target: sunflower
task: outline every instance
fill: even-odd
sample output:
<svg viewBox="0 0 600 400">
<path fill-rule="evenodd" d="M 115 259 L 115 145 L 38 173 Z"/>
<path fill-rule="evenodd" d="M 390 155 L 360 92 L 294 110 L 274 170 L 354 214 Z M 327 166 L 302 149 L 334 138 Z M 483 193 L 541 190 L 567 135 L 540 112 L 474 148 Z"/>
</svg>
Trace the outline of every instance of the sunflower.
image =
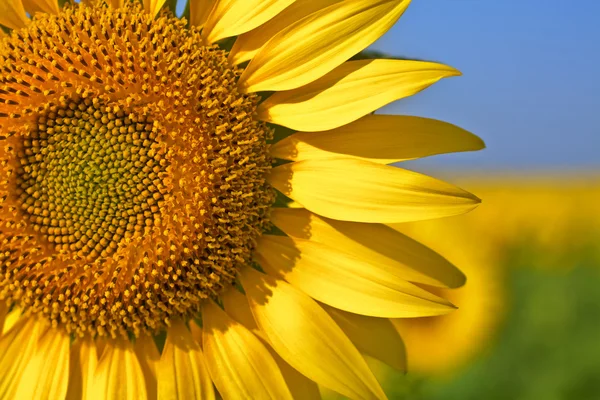
<svg viewBox="0 0 600 400">
<path fill-rule="evenodd" d="M 513 257 L 518 256 L 520 260 L 516 264 L 532 268 L 565 270 L 578 267 L 582 258 L 573 255 L 593 256 L 598 244 L 594 241 L 598 234 L 598 204 L 600 200 L 600 188 L 597 174 L 564 177 L 550 176 L 478 176 L 461 178 L 461 182 L 473 188 L 487 200 L 474 212 L 460 217 L 403 224 L 391 224 L 393 228 L 418 240 L 440 252 L 459 265 L 469 278 L 467 283 L 458 290 L 437 289 L 437 293 L 448 299 L 460 309 L 444 316 L 392 320 L 407 346 L 407 359 L 411 372 L 448 378 L 488 350 L 501 329 L 509 311 L 508 274 L 516 267 Z M 386 367 L 391 379 L 398 374 Z M 469 251 L 463 251 L 469 245 Z"/>
<path fill-rule="evenodd" d="M 435 288 L 433 292 L 448 299 L 459 308 L 456 311 L 445 315 L 417 318 L 392 319 L 392 322 L 399 332 L 405 343 L 407 350 L 407 360 L 411 372 L 423 375 L 450 377 L 487 350 L 497 334 L 506 314 L 506 272 L 503 266 L 503 256 L 507 249 L 485 233 L 484 228 L 476 229 L 479 225 L 478 221 L 481 213 L 490 213 L 487 200 L 484 205 L 466 218 L 462 217 L 405 224 L 393 225 L 394 228 L 419 240 L 433 249 L 441 252 L 452 261 L 457 263 L 469 278 L 463 287 L 452 290 L 445 288 Z M 467 251 L 463 250 L 471 243 L 478 243 Z"/>
<path fill-rule="evenodd" d="M 189 22 L 172 14 L 162 1 L 85 0 L 60 6 L 57 0 L 1 0 L 0 24 L 7 28 L 0 45 L 0 244 L 0 308 L 4 324 L 0 345 L 0 399 L 77 398 L 122 399 L 215 398 L 215 386 L 222 398 L 316 398 L 319 384 L 354 399 L 386 397 L 361 354 L 367 354 L 400 369 L 404 368 L 404 346 L 388 318 L 442 315 L 454 309 L 452 304 L 413 283 L 454 288 L 464 283 L 464 275 L 441 256 L 384 225 L 469 212 L 480 200 L 451 184 L 385 164 L 441 153 L 482 149 L 483 143 L 475 136 L 451 124 L 415 117 L 371 114 L 385 104 L 416 93 L 443 78 L 460 74 L 455 69 L 438 63 L 401 60 L 349 60 L 385 33 L 407 9 L 408 0 L 191 0 Z M 281 140 L 274 142 L 274 131 L 284 127 L 294 132 Z M 283 206 L 293 200 L 295 208 Z"/>
</svg>

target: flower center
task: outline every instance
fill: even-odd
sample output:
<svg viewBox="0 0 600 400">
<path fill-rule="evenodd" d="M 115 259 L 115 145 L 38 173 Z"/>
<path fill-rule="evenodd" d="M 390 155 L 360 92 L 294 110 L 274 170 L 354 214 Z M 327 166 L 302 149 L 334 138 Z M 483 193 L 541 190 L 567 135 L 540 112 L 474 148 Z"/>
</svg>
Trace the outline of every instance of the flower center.
<svg viewBox="0 0 600 400">
<path fill-rule="evenodd" d="M 146 116 L 131 114 L 86 100 L 78 102 L 71 102 L 54 112 L 48 112 L 38 118 L 38 128 L 29 132 L 18 155 L 20 167 L 17 172 L 16 191 L 24 216 L 33 230 L 42 234 L 47 241 L 53 244 L 56 251 L 62 250 L 75 252 L 82 257 L 106 257 L 114 253 L 124 238 L 130 238 L 154 225 L 160 202 L 164 200 L 166 190 L 160 177 L 165 177 L 165 151 L 157 140 L 159 134 L 158 129 Z"/>
<path fill-rule="evenodd" d="M 205 44 L 198 31 L 187 29 L 181 21 L 164 14 L 155 19 L 144 13 L 139 4 L 129 3 L 118 10 L 98 3 L 68 6 L 57 16 L 38 14 L 25 30 L 15 31 L 0 43 L 0 296 L 72 333 L 120 336 L 161 331 L 172 317 L 190 317 L 199 311 L 203 302 L 231 286 L 240 267 L 250 262 L 256 240 L 266 227 L 274 193 L 265 180 L 270 167 L 267 142 L 272 132 L 264 124 L 254 120 L 258 97 L 239 93 L 237 82 L 240 72 L 229 64 L 226 52 Z"/>
</svg>

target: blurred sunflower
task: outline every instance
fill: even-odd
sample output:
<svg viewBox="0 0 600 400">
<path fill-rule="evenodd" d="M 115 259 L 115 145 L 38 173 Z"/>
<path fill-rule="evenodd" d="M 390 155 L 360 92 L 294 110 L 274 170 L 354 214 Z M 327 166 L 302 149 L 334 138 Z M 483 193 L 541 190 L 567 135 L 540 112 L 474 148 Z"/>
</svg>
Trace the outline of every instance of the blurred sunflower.
<svg viewBox="0 0 600 400">
<path fill-rule="evenodd" d="M 394 228 L 420 241 L 443 254 L 462 268 L 468 277 L 466 284 L 459 289 L 431 288 L 433 292 L 448 299 L 459 308 L 456 311 L 446 315 L 418 318 L 394 319 L 391 321 L 398 330 L 406 345 L 408 363 L 411 372 L 427 376 L 438 375 L 448 376 L 454 374 L 488 348 L 503 321 L 507 307 L 505 273 L 503 265 L 503 256 L 506 249 L 480 231 L 472 228 L 481 217 L 488 205 L 487 200 L 483 207 L 466 217 L 401 224 L 393 224 Z"/>
<path fill-rule="evenodd" d="M 455 218 L 403 224 L 392 224 L 393 228 L 418 240 L 445 255 L 450 260 L 460 266 L 469 278 L 467 283 L 457 290 L 435 289 L 435 293 L 451 301 L 460 309 L 444 316 L 392 320 L 405 342 L 410 371 L 426 375 L 452 375 L 478 356 L 491 345 L 510 308 L 507 277 L 512 266 L 506 256 L 520 249 L 527 248 L 523 258 L 535 253 L 535 262 L 521 262 L 529 268 L 570 269 L 581 265 L 581 257 L 595 257 L 590 252 L 597 252 L 598 220 L 599 214 L 597 205 L 600 200 L 600 187 L 597 175 L 558 176 L 492 176 L 461 178 L 461 182 L 473 188 L 487 200 L 473 213 Z M 382 368 L 392 376 L 397 376 L 397 372 Z"/>
<path fill-rule="evenodd" d="M 486 206 L 480 208 L 476 214 L 469 214 L 464 220 L 469 223 L 469 228 L 481 237 L 495 242 L 497 246 L 507 250 L 527 243 L 528 249 L 539 252 L 532 267 L 553 268 L 561 269 L 574 267 L 578 262 L 572 254 L 580 254 L 596 248 L 600 213 L 597 205 L 600 200 L 600 179 L 596 173 L 580 173 L 569 175 L 536 175 L 514 176 L 508 175 L 462 178 L 461 182 L 473 188 L 486 199 Z"/>
<path fill-rule="evenodd" d="M 368 354 L 400 369 L 404 368 L 404 346 L 388 318 L 440 315 L 453 310 L 452 304 L 412 283 L 451 288 L 464 284 L 464 275 L 444 258 L 384 225 L 463 213 L 477 206 L 478 198 L 454 186 L 385 164 L 441 153 L 482 149 L 482 140 L 450 124 L 416 117 L 371 115 L 380 106 L 415 93 L 445 77 L 459 75 L 455 69 L 435 63 L 400 60 L 348 60 L 386 32 L 408 7 L 408 0 L 191 0 L 190 25 L 163 8 L 165 0 L 136 2 L 88 0 L 60 7 L 57 0 L 3 0 L 0 4 L 0 24 L 12 30 L 0 42 L 0 163 L 1 316 L 7 318 L 0 341 L 0 398 L 194 399 L 215 397 L 213 383 L 223 398 L 317 398 L 317 383 L 351 398 L 384 398 L 384 394 L 360 353 Z M 271 146 L 274 125 L 298 132 Z M 276 191 L 303 208 L 277 208 Z M 223 39 L 238 37 L 230 52 L 220 47 Z"/>
</svg>

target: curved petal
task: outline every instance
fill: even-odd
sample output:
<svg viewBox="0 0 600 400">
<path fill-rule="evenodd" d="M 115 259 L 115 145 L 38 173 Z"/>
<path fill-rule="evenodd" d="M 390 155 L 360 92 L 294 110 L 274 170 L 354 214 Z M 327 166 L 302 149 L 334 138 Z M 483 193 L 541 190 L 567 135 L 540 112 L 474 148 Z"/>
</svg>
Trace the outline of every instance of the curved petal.
<svg viewBox="0 0 600 400">
<path fill-rule="evenodd" d="M 375 358 L 395 368 L 400 371 L 406 372 L 406 349 L 403 341 L 389 319 L 368 317 L 342 311 L 337 309 L 323 304 L 323 309 L 327 312 L 355 345 L 359 351 Z"/>
<path fill-rule="evenodd" d="M 17 399 L 36 399 L 63 400 L 67 392 L 69 376 L 70 342 L 70 336 L 58 329 L 52 328 L 46 330 L 38 342 L 36 347 L 33 352 L 22 375 L 14 398 Z"/>
<path fill-rule="evenodd" d="M 467 131 L 448 123 L 426 118 L 396 115 L 368 115 L 352 123 L 333 130 L 320 132 L 299 132 L 285 138 L 271 147 L 271 155 L 278 158 L 295 161 L 310 159 L 327 159 L 343 157 L 354 157 L 378 163 L 386 164 L 439 154 L 479 150 L 486 147 L 481 139 Z"/>
<path fill-rule="evenodd" d="M 22 315 L 21 309 L 17 307 L 14 307 L 6 316 L 4 320 L 4 323 L 2 329 L 2 334 L 5 334 L 7 332 L 21 319 Z"/>
<path fill-rule="evenodd" d="M 0 338 L 0 399 L 13 399 L 17 390 L 19 381 L 26 367 L 28 362 L 37 346 L 37 342 L 43 328 L 40 323 L 29 317 L 23 317 L 17 321 L 15 325 Z"/>
<path fill-rule="evenodd" d="M 57 0 L 22 0 L 25 10 L 32 15 L 36 12 L 41 12 L 51 14 L 59 14 L 60 8 Z"/>
<path fill-rule="evenodd" d="M 21 0 L 2 0 L 0 3 L 0 24 L 8 28 L 13 29 L 17 29 L 24 28 L 29 22 L 24 8 Z"/>
<path fill-rule="evenodd" d="M 277 354 L 275 350 L 271 348 L 270 350 L 279 368 L 291 394 L 294 400 L 311 400 L 320 398 L 319 388 L 317 384 L 302 374 L 290 365 Z"/>
<path fill-rule="evenodd" d="M 160 355 L 152 337 L 145 335 L 136 338 L 134 349 L 140 363 L 144 376 L 146 385 L 147 399 L 152 400 L 158 398 L 157 387 L 158 386 L 157 379 L 157 371 Z"/>
<path fill-rule="evenodd" d="M 3 330 L 4 325 L 8 314 L 8 310 L 9 310 L 8 304 L 3 301 L 0 301 L 0 335 Z M 0 31 L 2 31 L 1 28 Z"/>
<path fill-rule="evenodd" d="M 214 382 L 224 399 L 257 398 L 292 399 L 291 395 L 279 369 L 266 347 L 251 332 L 238 322 L 232 319 L 214 303 L 208 303 L 203 309 L 203 342 L 208 367 Z"/>
<path fill-rule="evenodd" d="M 222 295 L 223 304 L 226 312 L 237 321 L 241 323 L 249 330 L 265 342 L 280 370 L 294 400 L 300 400 L 304 399 L 309 400 L 319 398 L 319 390 L 317 384 L 300 373 L 281 358 L 272 347 L 264 333 L 257 326 L 249 306 L 248 301 L 244 295 L 237 290 L 233 289 Z"/>
<path fill-rule="evenodd" d="M 399 278 L 385 269 L 353 257 L 319 243 L 306 240 L 279 236 L 265 235 L 259 239 L 254 258 L 269 275 L 283 278 L 294 286 L 317 300 L 334 307 L 353 313 L 375 317 L 398 318 L 429 316 L 445 314 L 455 309 L 449 302 Z"/>
<path fill-rule="evenodd" d="M 125 339 L 121 339 L 116 341 L 112 341 L 106 344 L 102 355 L 99 361 L 95 372 L 93 389 L 92 393 L 99 399 L 111 400 L 130 399 L 145 399 L 147 396 L 145 380 L 142 368 L 133 348 L 132 343 Z"/>
<path fill-rule="evenodd" d="M 432 250 L 403 234 L 385 225 L 339 221 L 317 216 L 307 210 L 299 208 L 274 208 L 271 214 L 270 221 L 289 236 L 321 243 L 350 255 L 372 265 L 376 265 L 403 280 L 436 286 L 447 287 L 458 287 L 463 285 L 466 279 L 464 274 L 447 260 Z"/>
<path fill-rule="evenodd" d="M 189 0 L 190 10 L 190 24 L 199 28 L 203 27 L 217 0 Z"/>
<path fill-rule="evenodd" d="M 203 352 L 193 338 L 191 333 L 182 321 L 175 321 L 168 330 L 166 342 L 157 369 L 159 399 L 178 399 L 182 400 L 195 399 L 215 399 L 214 388 L 207 369 Z"/>
<path fill-rule="evenodd" d="M 405 60 L 389 60 L 377 59 L 346 62 L 323 77 L 305 86 L 287 91 L 275 93 L 258 106 L 258 117 L 263 120 L 300 131 L 313 132 L 333 129 L 354 121 L 393 101 L 413 95 L 443 78 L 459 75 L 458 71 L 445 65 L 429 62 Z"/>
<path fill-rule="evenodd" d="M 275 35 L 256 55 L 251 61 L 240 78 L 240 86 L 247 92 L 291 90 L 305 85 L 318 79 L 370 45 L 393 26 L 408 6 L 410 0 L 346 0 L 327 7 L 304 18 Z"/>
<path fill-rule="evenodd" d="M 166 1 L 167 0 L 143 0 L 144 9 L 150 14 L 154 17 L 159 13 L 161 9 L 164 5 Z"/>
<path fill-rule="evenodd" d="M 222 39 L 242 34 L 255 28 L 270 20 L 287 7 L 295 0 L 219 0 L 208 17 L 204 27 L 204 35 L 209 43 L 214 43 Z"/>
<path fill-rule="evenodd" d="M 246 296 L 236 289 L 231 289 L 224 293 L 221 297 L 225 311 L 225 312 L 235 320 L 243 325 L 256 336 L 268 343 L 268 340 L 262 331 L 257 326 L 247 301 Z"/>
<path fill-rule="evenodd" d="M 465 213 L 476 207 L 481 202 L 477 197 L 457 187 L 427 176 L 395 167 L 382 165 L 362 160 L 361 159 L 308 160 L 285 164 L 273 169 L 268 179 L 271 184 L 285 195 L 300 203 L 307 209 L 317 214 L 333 219 L 358 222 L 379 223 L 396 223 L 438 218 Z"/>
<path fill-rule="evenodd" d="M 83 378 L 82 369 L 79 362 L 80 348 L 80 343 L 77 339 L 71 346 L 70 351 L 68 389 L 64 399 L 69 400 L 84 399 Z"/>
<path fill-rule="evenodd" d="M 194 340 L 200 347 L 202 350 L 202 329 L 197 323 L 190 321 L 189 326 L 191 334 Z"/>
<path fill-rule="evenodd" d="M 96 345 L 93 339 L 89 338 L 81 340 L 79 351 L 79 362 L 82 373 L 82 385 L 83 393 L 91 392 L 94 384 L 96 370 L 98 363 L 98 353 Z"/>
<path fill-rule="evenodd" d="M 276 351 L 286 362 L 311 380 L 351 398 L 385 398 L 383 391 L 358 351 L 347 337 L 326 312 L 312 299 L 285 282 L 260 273 L 247 267 L 241 274 L 242 283 L 247 295 L 248 301 L 256 322 Z"/>
<path fill-rule="evenodd" d="M 84 338 L 79 338 L 71 345 L 69 366 L 70 368 L 69 382 L 66 400 L 79 400 L 89 398 L 83 394 L 92 393 L 94 376 L 98 360 L 96 346 L 94 340 L 89 336 Z"/>
<path fill-rule="evenodd" d="M 238 37 L 230 53 L 230 61 L 234 64 L 238 64 L 252 59 L 257 52 L 272 38 L 278 33 L 303 18 L 315 12 L 325 8 L 342 0 L 297 0 L 292 4 L 276 16 L 262 25 L 251 31 L 243 34 Z"/>
</svg>

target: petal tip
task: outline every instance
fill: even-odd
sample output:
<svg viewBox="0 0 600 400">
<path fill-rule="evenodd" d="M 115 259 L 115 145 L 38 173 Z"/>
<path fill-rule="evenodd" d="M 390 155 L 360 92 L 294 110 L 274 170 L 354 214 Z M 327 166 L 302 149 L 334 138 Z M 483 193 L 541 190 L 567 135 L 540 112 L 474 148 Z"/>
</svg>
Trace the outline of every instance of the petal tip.
<svg viewBox="0 0 600 400">
<path fill-rule="evenodd" d="M 453 289 L 457 289 L 462 287 L 466 284 L 467 280 L 467 277 L 462 271 L 458 270 L 458 272 L 454 278 L 453 282 L 451 282 L 448 286 L 448 288 Z"/>
<path fill-rule="evenodd" d="M 476 150 L 482 150 L 487 148 L 487 146 L 484 140 L 479 137 L 475 135 L 477 139 L 476 142 Z"/>
<path fill-rule="evenodd" d="M 450 77 L 461 76 L 463 75 L 462 72 L 455 68 L 448 66 L 446 77 Z"/>
</svg>

